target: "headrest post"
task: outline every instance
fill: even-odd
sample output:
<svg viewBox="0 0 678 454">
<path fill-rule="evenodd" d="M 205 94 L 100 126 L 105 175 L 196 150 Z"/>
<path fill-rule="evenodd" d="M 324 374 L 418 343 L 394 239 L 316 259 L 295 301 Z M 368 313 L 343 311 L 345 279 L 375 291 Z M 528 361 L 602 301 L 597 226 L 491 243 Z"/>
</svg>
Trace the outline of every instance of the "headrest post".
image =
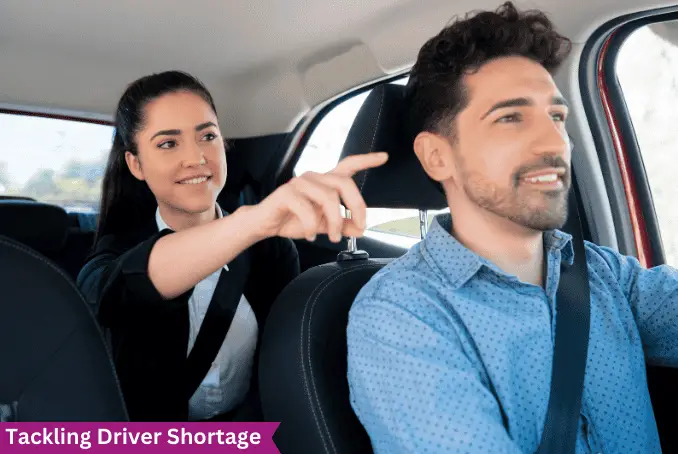
<svg viewBox="0 0 678 454">
<path fill-rule="evenodd" d="M 348 237 L 347 244 L 347 250 L 340 252 L 337 257 L 338 262 L 353 260 L 364 260 L 369 258 L 369 254 L 365 251 L 359 250 L 357 248 L 357 241 L 356 237 Z M 351 211 L 345 208 L 346 219 L 352 219 Z"/>
<path fill-rule="evenodd" d="M 428 210 L 419 210 L 420 235 L 423 240 L 426 236 L 428 231 Z"/>
<path fill-rule="evenodd" d="M 351 253 L 356 252 L 357 250 L 357 242 L 355 237 L 348 237 L 347 244 L 347 248 L 346 252 Z M 352 215 L 351 210 L 347 209 L 345 209 L 346 219 L 352 219 Z"/>
<path fill-rule="evenodd" d="M 357 250 L 357 242 L 356 237 L 349 237 L 347 241 L 347 252 L 351 252 L 350 253 L 358 251 Z"/>
</svg>

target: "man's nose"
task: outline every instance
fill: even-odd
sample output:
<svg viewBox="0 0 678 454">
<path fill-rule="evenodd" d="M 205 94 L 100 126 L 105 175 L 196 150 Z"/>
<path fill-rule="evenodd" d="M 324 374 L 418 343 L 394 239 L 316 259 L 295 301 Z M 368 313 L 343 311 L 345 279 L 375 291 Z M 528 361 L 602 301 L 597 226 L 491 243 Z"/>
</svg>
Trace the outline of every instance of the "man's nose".
<svg viewBox="0 0 678 454">
<path fill-rule="evenodd" d="M 536 130 L 535 139 L 533 149 L 535 153 L 541 155 L 546 154 L 558 156 L 564 158 L 569 158 L 571 150 L 571 144 L 570 139 L 564 127 L 555 122 L 549 116 L 548 120 L 541 121 Z"/>
</svg>

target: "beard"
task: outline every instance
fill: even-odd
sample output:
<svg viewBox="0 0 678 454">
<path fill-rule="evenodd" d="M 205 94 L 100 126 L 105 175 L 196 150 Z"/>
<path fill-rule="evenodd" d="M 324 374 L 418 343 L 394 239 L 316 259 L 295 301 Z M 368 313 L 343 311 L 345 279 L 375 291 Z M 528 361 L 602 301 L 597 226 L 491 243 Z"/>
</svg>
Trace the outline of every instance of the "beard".
<svg viewBox="0 0 678 454">
<path fill-rule="evenodd" d="M 482 176 L 472 172 L 462 171 L 462 188 L 468 199 L 478 206 L 497 215 L 529 229 L 540 231 L 544 231 L 562 228 L 567 219 L 568 211 L 568 196 L 570 184 L 570 175 L 569 166 L 559 157 L 545 156 L 539 162 L 528 165 L 522 166 L 513 173 L 510 186 L 501 187 L 489 182 Z M 522 182 L 522 175 L 547 167 L 563 167 L 567 169 L 566 174 L 562 176 L 563 188 L 558 190 L 550 191 L 545 191 L 530 187 L 528 183 Z"/>
</svg>

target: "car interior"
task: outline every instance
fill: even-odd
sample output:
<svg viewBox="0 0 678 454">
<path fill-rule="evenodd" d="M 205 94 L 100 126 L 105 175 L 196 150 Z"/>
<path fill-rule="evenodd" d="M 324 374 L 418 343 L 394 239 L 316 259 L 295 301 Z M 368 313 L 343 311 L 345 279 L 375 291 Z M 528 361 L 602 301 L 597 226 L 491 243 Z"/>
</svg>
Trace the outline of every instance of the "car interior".
<svg viewBox="0 0 678 454">
<path fill-rule="evenodd" d="M 303 274 L 285 289 L 273 306 L 261 348 L 259 379 L 265 419 L 281 423 L 274 439 L 282 453 L 371 453 L 369 438 L 350 408 L 346 375 L 346 326 L 348 311 L 356 294 L 375 272 L 422 239 L 434 214 L 447 210 L 446 198 L 424 173 L 402 132 L 403 86 L 421 45 L 454 18 L 476 10 L 496 9 L 500 2 L 459 0 L 289 1 L 230 2 L 221 0 L 122 2 L 21 1 L 0 0 L 0 259 L 0 342 L 13 348 L 2 350 L 0 380 L 0 420 L 82 420 L 115 421 L 127 419 L 111 361 L 93 315 L 73 283 L 93 247 L 102 170 L 113 133 L 112 116 L 125 85 L 141 76 L 176 68 L 200 77 L 214 95 L 223 134 L 230 139 L 227 184 L 218 201 L 226 206 L 260 201 L 276 187 L 305 171 L 327 171 L 345 156 L 381 151 L 390 153 L 388 165 L 354 176 L 369 209 L 366 236 L 333 243 L 322 234 L 314 241 L 296 240 Z M 572 53 L 553 77 L 569 104 L 568 132 L 573 142 L 574 193 L 580 216 L 571 214 L 565 230 L 580 221 L 585 239 L 638 258 L 644 266 L 678 265 L 678 232 L 671 227 L 678 214 L 673 147 L 678 93 L 678 4 L 663 0 L 576 2 L 516 1 L 518 8 L 538 8 L 549 14 L 560 31 L 573 41 Z M 663 450 L 671 453 L 678 448 L 675 428 L 678 421 L 678 375 L 674 369 L 648 366 L 648 381 Z"/>
</svg>

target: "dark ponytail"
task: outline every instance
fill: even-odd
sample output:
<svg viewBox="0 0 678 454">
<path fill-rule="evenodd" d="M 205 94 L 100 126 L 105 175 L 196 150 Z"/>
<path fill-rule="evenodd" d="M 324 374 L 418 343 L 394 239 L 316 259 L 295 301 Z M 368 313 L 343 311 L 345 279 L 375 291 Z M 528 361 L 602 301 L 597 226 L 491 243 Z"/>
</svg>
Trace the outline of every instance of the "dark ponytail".
<svg viewBox="0 0 678 454">
<path fill-rule="evenodd" d="M 127 150 L 136 156 L 138 152 L 135 136 L 144 126 L 146 105 L 153 100 L 166 94 L 183 91 L 189 91 L 201 97 L 209 104 L 216 114 L 216 110 L 212 96 L 201 82 L 188 74 L 176 70 L 143 77 L 129 85 L 118 103 L 115 119 L 115 133 L 111 150 L 108 159 L 102 185 L 102 194 L 98 225 L 95 239 L 95 243 L 104 236 L 110 234 L 122 234 L 136 230 L 146 218 L 152 214 L 157 205 L 156 199 L 146 183 L 135 178 L 128 168 L 125 157 Z"/>
</svg>

